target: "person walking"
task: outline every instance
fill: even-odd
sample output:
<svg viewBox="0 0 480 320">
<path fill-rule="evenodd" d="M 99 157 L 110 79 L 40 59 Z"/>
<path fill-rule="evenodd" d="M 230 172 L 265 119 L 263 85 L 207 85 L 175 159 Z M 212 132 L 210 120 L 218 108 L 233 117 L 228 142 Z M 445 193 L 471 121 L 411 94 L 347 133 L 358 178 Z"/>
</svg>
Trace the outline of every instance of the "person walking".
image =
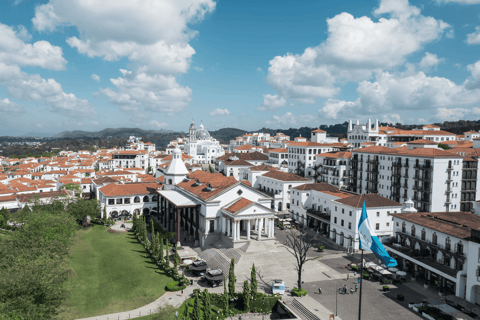
<svg viewBox="0 0 480 320">
<path fill-rule="evenodd" d="M 344 294 L 347 294 L 347 285 L 345 285 L 344 288 Z"/>
<path fill-rule="evenodd" d="M 181 292 L 181 296 L 183 296 L 184 290 L 182 288 Z"/>
<path fill-rule="evenodd" d="M 357 283 L 360 283 L 360 276 L 357 280 Z"/>
<path fill-rule="evenodd" d="M 355 293 L 357 293 L 358 286 L 356 284 L 355 287 Z"/>
<path fill-rule="evenodd" d="M 320 286 L 318 290 L 319 292 L 320 295 L 322 293 L 321 288 Z"/>
<path fill-rule="evenodd" d="M 350 289 L 350 294 L 353 294 L 353 288 Z"/>
<path fill-rule="evenodd" d="M 354 273 L 354 277 L 356 277 L 357 272 L 355 270 Z"/>
<path fill-rule="evenodd" d="M 349 279 L 349 274 L 347 274 L 347 282 Z"/>
</svg>

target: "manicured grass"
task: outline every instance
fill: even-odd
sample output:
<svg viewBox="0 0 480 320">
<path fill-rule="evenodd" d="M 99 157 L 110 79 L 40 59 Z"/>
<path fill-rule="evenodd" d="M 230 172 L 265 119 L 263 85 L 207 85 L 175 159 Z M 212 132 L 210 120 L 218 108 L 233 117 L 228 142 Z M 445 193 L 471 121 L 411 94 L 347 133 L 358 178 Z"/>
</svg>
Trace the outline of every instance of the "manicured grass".
<svg viewBox="0 0 480 320">
<path fill-rule="evenodd" d="M 155 265 L 150 258 L 144 258 L 148 253 L 136 239 L 133 233 L 112 234 L 107 232 L 107 227 L 96 225 L 86 230 L 78 230 L 69 254 L 70 264 L 76 274 L 76 278 L 69 282 L 72 288 L 70 297 L 57 319 L 74 319 L 131 310 L 152 302 L 165 293 L 165 285 L 173 280 Z"/>
</svg>

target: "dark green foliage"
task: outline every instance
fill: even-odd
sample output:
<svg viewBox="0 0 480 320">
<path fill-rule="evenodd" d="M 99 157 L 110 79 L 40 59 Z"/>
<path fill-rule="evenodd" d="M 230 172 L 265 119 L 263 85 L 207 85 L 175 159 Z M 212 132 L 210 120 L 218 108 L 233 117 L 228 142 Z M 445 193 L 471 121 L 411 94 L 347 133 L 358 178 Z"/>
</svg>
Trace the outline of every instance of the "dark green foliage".
<svg viewBox="0 0 480 320">
<path fill-rule="evenodd" d="M 0 228 L 2 228 L 7 225 L 7 221 L 10 219 L 10 215 L 9 211 L 5 208 L 3 207 L 0 211 Z"/>
<path fill-rule="evenodd" d="M 164 260 L 164 244 L 163 246 L 164 240 L 161 238 L 159 238 L 159 244 L 160 242 L 159 249 L 159 254 L 158 259 L 161 264 Z"/>
<path fill-rule="evenodd" d="M 176 292 L 174 291 L 179 291 L 186 288 L 186 286 L 184 285 L 180 285 L 179 281 L 172 281 L 167 284 L 166 289 L 169 291 Z"/>
<path fill-rule="evenodd" d="M 203 311 L 204 316 L 203 319 L 206 320 L 210 320 L 211 318 L 211 310 L 210 299 L 210 295 L 207 289 L 205 289 L 203 293 L 203 298 L 202 300 L 204 308 Z"/>
<path fill-rule="evenodd" d="M 251 295 L 254 296 L 256 295 L 257 291 L 257 286 L 256 271 L 254 263 L 252 266 L 251 275 Z"/>
<path fill-rule="evenodd" d="M 212 165 L 209 165 L 209 169 L 210 173 L 214 173 L 214 169 L 210 166 Z"/>
<path fill-rule="evenodd" d="M 452 149 L 450 147 L 444 144 L 438 144 L 438 147 L 445 150 Z"/>
<path fill-rule="evenodd" d="M 195 295 L 194 304 L 192 315 L 192 320 L 201 320 L 200 304 L 199 297 L 198 291 Z"/>
<path fill-rule="evenodd" d="M 62 207 L 62 212 L 50 212 L 44 208 L 36 208 L 41 214 L 24 209 L 14 218 L 20 217 L 25 225 L 0 244 L 0 314 L 7 319 L 49 319 L 56 316 L 58 307 L 68 298 L 68 289 L 64 283 L 73 275 L 72 271 L 64 268 L 66 257 L 68 253 L 68 247 L 75 232 L 79 228 L 76 222 Z"/>
<path fill-rule="evenodd" d="M 250 288 L 247 280 L 244 281 L 243 292 L 244 310 L 249 311 L 250 309 L 250 305 L 249 305 L 251 297 L 250 292 Z"/>
<path fill-rule="evenodd" d="M 134 232 L 137 232 L 138 230 L 137 228 L 138 220 L 136 212 L 134 212 L 132 220 L 132 224 L 133 224 L 132 228 Z M 105 215 L 106 217 L 106 214 Z"/>
<path fill-rule="evenodd" d="M 233 257 L 231 260 L 229 275 L 229 285 L 228 283 L 229 295 L 232 296 L 233 296 L 235 292 L 235 275 L 234 271 L 235 265 L 235 260 Z"/>
<path fill-rule="evenodd" d="M 92 219 L 98 216 L 99 212 L 99 202 L 95 200 L 87 200 L 83 198 L 79 198 L 76 202 L 72 202 L 68 204 L 68 212 L 77 220 L 81 221 L 89 215 Z"/>
<path fill-rule="evenodd" d="M 181 260 L 179 255 L 177 251 L 177 245 L 175 245 L 174 261 L 177 265 L 180 264 Z"/>
<path fill-rule="evenodd" d="M 294 295 L 297 296 L 303 296 L 307 295 L 307 291 L 305 289 L 301 289 L 295 288 L 292 290 Z"/>
<path fill-rule="evenodd" d="M 223 282 L 224 284 L 224 292 L 222 297 L 223 303 L 223 308 L 228 311 L 229 303 L 229 296 L 227 290 L 226 282 L 227 282 L 225 277 Z"/>
</svg>

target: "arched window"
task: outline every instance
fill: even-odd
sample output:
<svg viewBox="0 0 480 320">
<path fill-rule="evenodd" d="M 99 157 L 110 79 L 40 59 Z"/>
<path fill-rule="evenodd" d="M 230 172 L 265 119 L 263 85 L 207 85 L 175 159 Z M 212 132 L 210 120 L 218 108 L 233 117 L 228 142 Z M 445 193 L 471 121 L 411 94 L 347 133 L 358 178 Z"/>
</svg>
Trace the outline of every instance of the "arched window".
<svg viewBox="0 0 480 320">
<path fill-rule="evenodd" d="M 423 227 L 421 234 L 421 239 L 425 241 L 426 237 L 426 232 L 424 228 Z"/>
<path fill-rule="evenodd" d="M 463 252 L 463 245 L 462 241 L 458 242 L 456 245 L 456 250 L 455 248 L 456 253 L 461 254 L 462 256 Z"/>
<path fill-rule="evenodd" d="M 150 202 L 150 200 L 148 196 L 144 196 L 143 198 L 143 202 Z"/>
<path fill-rule="evenodd" d="M 435 245 L 437 245 L 437 236 L 436 232 L 435 232 L 432 237 L 432 243 Z"/>
<path fill-rule="evenodd" d="M 134 203 L 139 203 L 140 201 L 140 199 L 137 195 L 134 199 Z"/>
<path fill-rule="evenodd" d="M 158 195 L 154 195 L 152 198 L 152 201 L 156 202 L 158 199 Z"/>
<path fill-rule="evenodd" d="M 402 232 L 405 233 L 406 233 L 406 224 L 404 221 L 402 224 Z"/>
<path fill-rule="evenodd" d="M 451 241 L 449 237 L 447 237 L 445 241 L 445 249 L 447 250 L 451 250 Z"/>
<path fill-rule="evenodd" d="M 415 227 L 416 226 L 412 225 L 411 230 L 411 236 L 413 236 L 414 238 L 415 234 Z"/>
</svg>

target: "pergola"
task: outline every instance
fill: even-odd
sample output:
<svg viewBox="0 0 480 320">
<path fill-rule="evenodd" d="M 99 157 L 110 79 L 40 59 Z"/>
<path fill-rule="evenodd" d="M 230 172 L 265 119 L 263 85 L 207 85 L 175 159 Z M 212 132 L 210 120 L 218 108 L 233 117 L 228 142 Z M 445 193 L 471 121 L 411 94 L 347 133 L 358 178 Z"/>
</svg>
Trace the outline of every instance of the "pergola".
<svg viewBox="0 0 480 320">
<path fill-rule="evenodd" d="M 192 200 L 179 192 L 174 190 L 162 190 L 158 192 L 159 196 L 159 200 L 158 208 L 160 208 L 160 220 L 167 229 L 167 231 L 173 231 L 176 233 L 177 245 L 180 246 L 181 225 L 183 226 L 185 231 L 189 232 L 189 235 L 193 235 L 195 240 L 199 239 L 200 205 L 195 204 Z"/>
</svg>

